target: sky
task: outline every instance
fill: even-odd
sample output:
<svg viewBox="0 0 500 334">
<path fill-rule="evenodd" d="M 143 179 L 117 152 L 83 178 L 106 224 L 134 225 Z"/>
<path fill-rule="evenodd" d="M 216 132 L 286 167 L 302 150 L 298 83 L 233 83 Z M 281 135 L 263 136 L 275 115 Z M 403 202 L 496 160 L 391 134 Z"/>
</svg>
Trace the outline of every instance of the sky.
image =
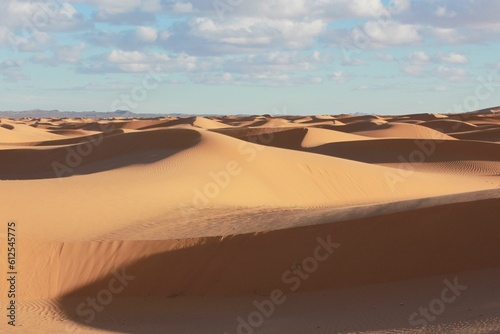
<svg viewBox="0 0 500 334">
<path fill-rule="evenodd" d="M 0 110 L 32 110 L 103 111 L 128 110 L 137 113 L 246 114 L 295 115 L 357 113 L 394 114 L 463 112 L 500 105 L 500 1 L 490 0 L 87 0 L 0 0 Z"/>
</svg>

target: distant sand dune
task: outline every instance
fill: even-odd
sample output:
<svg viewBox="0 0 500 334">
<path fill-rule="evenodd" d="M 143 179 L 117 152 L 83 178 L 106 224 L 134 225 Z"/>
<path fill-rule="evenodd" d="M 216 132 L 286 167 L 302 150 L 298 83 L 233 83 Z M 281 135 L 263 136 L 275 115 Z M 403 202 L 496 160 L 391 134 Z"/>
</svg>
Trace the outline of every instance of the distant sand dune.
<svg viewBox="0 0 500 334">
<path fill-rule="evenodd" d="M 48 146 L 42 146 L 19 149 L 6 149 L 0 150 L 0 158 L 5 162 L 0 165 L 0 179 L 16 179 L 29 178 L 27 179 L 58 177 L 54 167 L 54 162 L 67 166 L 74 172 L 70 174 L 90 173 L 119 167 L 125 165 L 157 160 L 151 151 L 162 149 L 161 155 L 165 157 L 166 149 L 175 150 L 186 148 L 196 143 L 199 138 L 198 132 L 189 130 L 168 129 L 155 131 L 131 133 L 114 132 L 112 136 L 102 136 L 94 135 L 89 137 L 65 139 L 51 142 Z M 136 153 L 140 155 L 134 161 L 126 157 Z M 58 169 L 65 168 L 58 165 Z M 36 164 L 30 163 L 37 160 Z M 73 168 L 73 163 L 78 166 Z M 170 155 L 175 151 L 169 151 Z M 86 142 L 81 140 L 87 138 Z M 99 166 L 99 162 L 104 163 Z"/>
<path fill-rule="evenodd" d="M 471 123 L 450 119 L 443 120 L 435 120 L 417 123 L 420 125 L 428 127 L 441 132 L 446 133 L 464 131 L 475 130 L 478 126 Z"/>
<path fill-rule="evenodd" d="M 355 132 L 356 134 L 370 137 L 379 138 L 402 138 L 421 139 L 442 140 L 446 139 L 451 140 L 456 139 L 441 132 L 419 125 L 415 124 L 396 123 L 392 123 L 379 130 L 357 131 Z"/>
<path fill-rule="evenodd" d="M 465 140 L 490 141 L 488 142 L 500 142 L 500 126 L 495 128 L 489 128 L 485 129 L 475 130 L 460 132 L 450 133 L 450 135 L 458 139 Z"/>
</svg>

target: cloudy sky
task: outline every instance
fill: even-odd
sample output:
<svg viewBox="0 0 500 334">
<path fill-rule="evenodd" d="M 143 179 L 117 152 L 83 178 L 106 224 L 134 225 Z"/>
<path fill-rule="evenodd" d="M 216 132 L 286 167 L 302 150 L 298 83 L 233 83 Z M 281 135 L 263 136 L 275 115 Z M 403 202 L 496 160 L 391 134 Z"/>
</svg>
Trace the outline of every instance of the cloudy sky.
<svg viewBox="0 0 500 334">
<path fill-rule="evenodd" d="M 500 1 L 490 0 L 182 0 L 0 0 L 0 110 L 52 109 L 81 111 L 86 110 L 106 111 L 124 109 L 140 113 L 307 114 L 449 112 L 500 105 Z"/>
</svg>

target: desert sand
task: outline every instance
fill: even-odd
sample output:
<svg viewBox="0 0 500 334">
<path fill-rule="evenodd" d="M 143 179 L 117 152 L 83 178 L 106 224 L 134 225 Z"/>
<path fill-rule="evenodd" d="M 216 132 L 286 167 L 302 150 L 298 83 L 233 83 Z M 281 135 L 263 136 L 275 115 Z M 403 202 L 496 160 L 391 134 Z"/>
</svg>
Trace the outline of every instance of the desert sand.
<svg viewBox="0 0 500 334">
<path fill-rule="evenodd" d="M 397 116 L 354 115 L 292 116 L 281 115 L 164 117 L 143 119 L 36 118 L 0 119 L 0 260 L 2 281 L 0 285 L 1 333 L 471 333 L 500 333 L 500 113 L 496 110 L 462 114 L 421 114 Z M 15 291 L 16 327 L 8 325 L 9 288 L 7 223 L 15 221 L 16 277 Z"/>
</svg>

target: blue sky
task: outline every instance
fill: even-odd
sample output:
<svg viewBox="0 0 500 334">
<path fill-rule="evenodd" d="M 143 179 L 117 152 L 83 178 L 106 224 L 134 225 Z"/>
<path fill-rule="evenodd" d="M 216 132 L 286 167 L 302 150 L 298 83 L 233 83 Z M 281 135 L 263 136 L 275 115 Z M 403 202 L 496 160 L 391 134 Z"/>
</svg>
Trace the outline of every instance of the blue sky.
<svg viewBox="0 0 500 334">
<path fill-rule="evenodd" d="M 313 114 L 370 113 L 386 114 L 432 112 L 439 113 L 464 111 L 500 105 L 500 22 L 497 18 L 500 2 L 487 0 L 317 0 L 41 0 L 3 0 L 0 4 L 0 110 L 54 109 L 82 111 L 86 110 L 107 111 L 123 108 L 138 113 L 253 114 Z"/>
</svg>

